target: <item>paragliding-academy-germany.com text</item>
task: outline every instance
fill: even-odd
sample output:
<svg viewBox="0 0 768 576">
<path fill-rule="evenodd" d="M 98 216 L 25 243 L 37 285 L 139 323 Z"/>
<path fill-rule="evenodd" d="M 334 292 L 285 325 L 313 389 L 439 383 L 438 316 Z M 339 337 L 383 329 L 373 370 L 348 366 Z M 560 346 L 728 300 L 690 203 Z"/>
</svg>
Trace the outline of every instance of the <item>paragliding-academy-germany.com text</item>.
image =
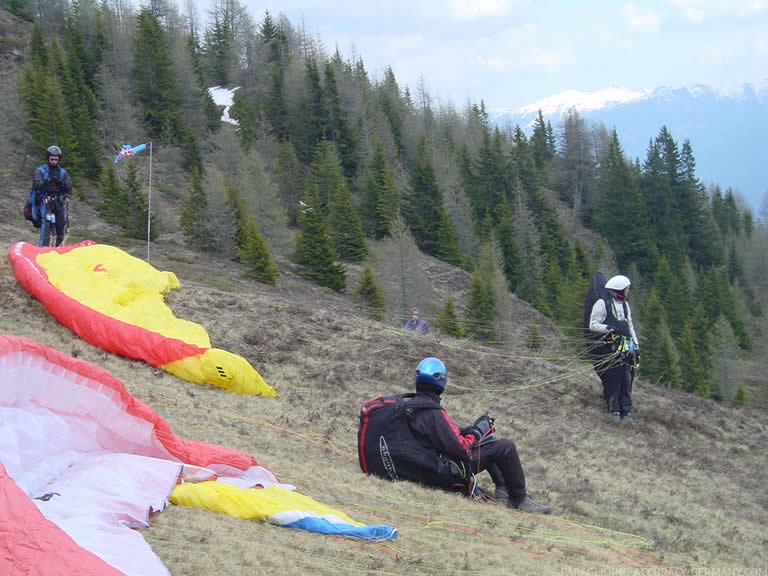
<svg viewBox="0 0 768 576">
<path fill-rule="evenodd" d="M 768 576 L 768 568 L 732 568 L 724 567 L 720 568 L 698 567 L 689 568 L 655 567 L 624 567 L 620 568 L 596 568 L 592 569 L 572 568 L 563 568 L 559 576 Z"/>
</svg>

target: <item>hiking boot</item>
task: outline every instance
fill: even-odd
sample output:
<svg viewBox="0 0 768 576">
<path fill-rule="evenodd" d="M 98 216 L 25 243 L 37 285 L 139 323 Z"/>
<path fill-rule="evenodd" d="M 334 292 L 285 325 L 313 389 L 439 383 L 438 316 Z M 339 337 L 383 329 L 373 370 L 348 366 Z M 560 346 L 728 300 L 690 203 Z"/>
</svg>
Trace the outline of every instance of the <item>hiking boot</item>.
<svg viewBox="0 0 768 576">
<path fill-rule="evenodd" d="M 550 514 L 552 511 L 550 507 L 538 503 L 534 501 L 530 494 L 526 494 L 516 505 L 511 499 L 508 503 L 508 506 L 514 508 L 518 509 L 524 512 L 536 514 Z"/>
<path fill-rule="evenodd" d="M 509 496 L 507 488 L 503 486 L 496 486 L 494 494 L 494 500 L 497 502 L 501 502 L 505 503 L 509 501 Z"/>
<path fill-rule="evenodd" d="M 622 416 L 621 412 L 617 411 L 616 411 L 614 412 L 613 413 L 613 420 L 616 422 L 620 422 L 622 418 Z"/>
</svg>

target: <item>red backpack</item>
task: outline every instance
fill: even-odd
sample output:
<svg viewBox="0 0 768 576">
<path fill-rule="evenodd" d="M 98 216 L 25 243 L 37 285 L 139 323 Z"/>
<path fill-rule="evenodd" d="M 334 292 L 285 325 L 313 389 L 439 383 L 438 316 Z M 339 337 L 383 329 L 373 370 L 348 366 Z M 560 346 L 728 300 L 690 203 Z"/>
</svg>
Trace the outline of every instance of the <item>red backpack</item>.
<svg viewBox="0 0 768 576">
<path fill-rule="evenodd" d="M 459 465 L 434 450 L 424 446 L 414 437 L 409 424 L 411 416 L 418 410 L 433 409 L 442 409 L 438 404 L 412 400 L 414 393 L 391 396 L 381 396 L 365 402 L 361 408 L 359 417 L 358 444 L 358 453 L 361 470 L 367 474 L 371 474 L 394 481 L 408 480 L 439 488 L 464 490 L 469 486 L 471 479 L 470 474 Z"/>
</svg>

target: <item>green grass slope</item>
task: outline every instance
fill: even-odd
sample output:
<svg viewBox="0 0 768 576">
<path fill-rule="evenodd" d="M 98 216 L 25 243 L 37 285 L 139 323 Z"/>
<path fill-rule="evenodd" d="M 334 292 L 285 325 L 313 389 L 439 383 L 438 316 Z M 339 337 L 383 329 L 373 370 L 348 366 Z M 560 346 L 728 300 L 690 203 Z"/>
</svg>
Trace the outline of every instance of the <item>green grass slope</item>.
<svg viewBox="0 0 768 576">
<path fill-rule="evenodd" d="M 378 545 L 318 535 L 173 506 L 155 518 L 144 535 L 174 574 L 213 573 L 224 575 L 279 574 L 577 574 L 602 569 L 684 570 L 700 566 L 763 568 L 768 564 L 765 526 L 768 521 L 768 499 L 765 488 L 767 418 L 761 410 L 734 410 L 687 394 L 655 388 L 639 380 L 635 392 L 637 426 L 617 425 L 602 410 L 598 380 L 587 363 L 560 349 L 558 338 L 546 338 L 544 351 L 532 353 L 521 344 L 496 349 L 461 340 L 405 332 L 394 321 L 379 323 L 358 314 L 347 298 L 306 284 L 286 271 L 274 288 L 245 281 L 238 266 L 198 255 L 164 239 L 153 245 L 153 265 L 176 272 L 183 286 L 167 300 L 177 315 L 207 327 L 214 345 L 245 356 L 281 394 L 277 399 L 241 396 L 180 380 L 160 370 L 97 350 L 60 325 L 17 284 L 6 258 L 0 269 L 0 332 L 26 336 L 106 368 L 170 422 L 176 434 L 226 445 L 248 452 L 302 492 L 363 522 L 392 524 L 400 530 L 399 539 Z M 499 433 L 517 441 L 532 492 L 555 510 L 552 516 L 536 517 L 406 483 L 395 484 L 361 474 L 357 463 L 356 434 L 359 405 L 375 395 L 409 391 L 415 364 L 427 354 L 444 359 L 450 372 L 444 404 L 461 425 L 488 409 L 495 415 Z M 6 249 L 17 240 L 34 241 L 34 232 L 4 201 L 0 238 Z M 438 290 L 456 294 L 466 282 L 465 273 L 431 260 L 424 262 L 443 278 Z M 526 325 L 536 320 L 536 313 L 517 301 L 515 311 Z M 87 218 L 82 207 L 80 233 L 88 234 Z M 147 247 L 135 245 L 128 250 L 143 258 Z"/>
</svg>

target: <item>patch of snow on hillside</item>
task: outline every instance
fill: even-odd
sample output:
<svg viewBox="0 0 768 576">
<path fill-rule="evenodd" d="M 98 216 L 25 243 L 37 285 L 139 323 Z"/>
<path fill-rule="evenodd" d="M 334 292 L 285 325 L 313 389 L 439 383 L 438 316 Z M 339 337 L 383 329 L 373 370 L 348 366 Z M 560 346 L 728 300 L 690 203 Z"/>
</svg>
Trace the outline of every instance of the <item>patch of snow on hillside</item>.
<svg viewBox="0 0 768 576">
<path fill-rule="evenodd" d="M 208 91 L 211 97 L 217 106 L 223 106 L 224 108 L 222 114 L 221 120 L 233 124 L 237 125 L 237 121 L 229 116 L 229 109 L 233 102 L 233 97 L 234 93 L 239 87 L 228 89 L 218 86 L 208 88 Z"/>
</svg>

